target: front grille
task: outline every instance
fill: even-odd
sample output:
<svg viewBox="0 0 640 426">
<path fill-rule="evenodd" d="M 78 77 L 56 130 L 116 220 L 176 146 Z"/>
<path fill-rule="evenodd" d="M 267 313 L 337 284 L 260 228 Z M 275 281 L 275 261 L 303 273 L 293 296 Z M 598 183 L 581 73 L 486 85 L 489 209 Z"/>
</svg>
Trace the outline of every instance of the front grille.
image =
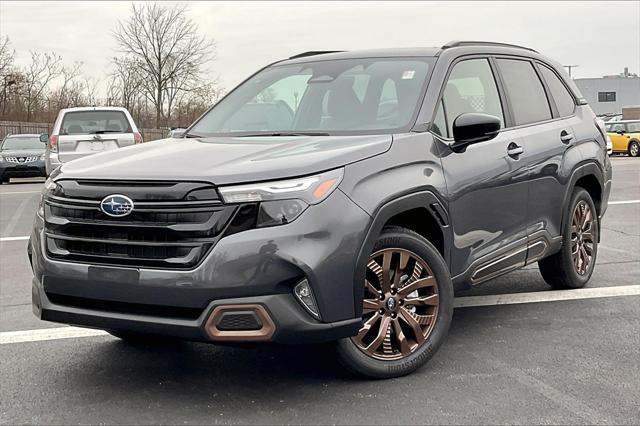
<svg viewBox="0 0 640 426">
<path fill-rule="evenodd" d="M 171 318 L 193 320 L 198 318 L 202 313 L 204 309 L 200 308 L 195 308 L 155 305 L 125 302 L 112 301 L 71 296 L 47 292 L 47 296 L 50 301 L 55 304 L 72 307 L 109 312 L 130 314 Z"/>
<path fill-rule="evenodd" d="M 236 208 L 221 204 L 213 185 L 200 183 L 140 182 L 91 182 L 60 180 L 56 192 L 45 197 L 44 210 L 46 245 L 48 254 L 53 258 L 60 260 L 98 264 L 155 268 L 182 269 L 195 267 L 216 243 L 235 213 Z M 111 194 L 121 194 L 129 196 L 134 201 L 134 209 L 128 216 L 114 217 L 104 214 L 100 208 L 101 200 Z"/>
<path fill-rule="evenodd" d="M 37 161 L 39 157 L 37 156 L 29 156 L 27 157 L 5 157 L 5 160 L 8 162 L 20 164 L 33 162 Z"/>
</svg>

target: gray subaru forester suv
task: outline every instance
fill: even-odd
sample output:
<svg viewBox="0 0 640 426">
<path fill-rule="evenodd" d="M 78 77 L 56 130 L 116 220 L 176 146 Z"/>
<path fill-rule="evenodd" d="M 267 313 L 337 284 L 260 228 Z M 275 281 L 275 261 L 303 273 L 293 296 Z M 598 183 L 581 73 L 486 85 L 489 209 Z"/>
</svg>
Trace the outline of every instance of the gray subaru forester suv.
<svg viewBox="0 0 640 426">
<path fill-rule="evenodd" d="M 338 359 L 348 368 L 367 377 L 392 377 L 410 373 L 431 358 L 444 340 L 452 319 L 454 288 L 473 286 L 537 261 L 544 280 L 557 289 L 584 287 L 593 273 L 600 234 L 600 220 L 607 207 L 611 176 L 604 129 L 561 66 L 530 49 L 497 43 L 453 42 L 439 48 L 396 49 L 352 52 L 309 52 L 269 65 L 246 80 L 203 115 L 180 138 L 142 144 L 73 161 L 55 171 L 46 184 L 28 249 L 33 271 L 33 311 L 44 320 L 104 329 L 126 340 L 163 337 L 219 343 L 271 341 L 289 343 L 335 341 Z"/>
</svg>

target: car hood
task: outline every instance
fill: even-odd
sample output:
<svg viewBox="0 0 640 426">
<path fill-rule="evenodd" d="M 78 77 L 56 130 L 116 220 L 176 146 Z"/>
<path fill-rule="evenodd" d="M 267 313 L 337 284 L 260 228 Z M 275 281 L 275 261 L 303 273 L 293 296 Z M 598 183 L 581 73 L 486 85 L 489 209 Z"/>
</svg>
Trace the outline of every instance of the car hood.
<svg viewBox="0 0 640 426">
<path fill-rule="evenodd" d="M 228 137 L 177 139 L 166 139 L 106 152 L 82 158 L 63 165 L 60 178 L 83 179 L 165 180 L 188 180 L 207 181 L 218 185 L 275 179 L 306 175 L 338 167 L 383 153 L 391 147 L 392 135 L 368 135 L 364 136 L 303 136 L 269 137 Z"/>
<path fill-rule="evenodd" d="M 6 150 L 1 150 L 0 155 L 10 157 L 21 157 L 38 156 L 45 153 L 45 149 L 31 149 L 27 150 L 23 149 L 8 149 Z"/>
</svg>

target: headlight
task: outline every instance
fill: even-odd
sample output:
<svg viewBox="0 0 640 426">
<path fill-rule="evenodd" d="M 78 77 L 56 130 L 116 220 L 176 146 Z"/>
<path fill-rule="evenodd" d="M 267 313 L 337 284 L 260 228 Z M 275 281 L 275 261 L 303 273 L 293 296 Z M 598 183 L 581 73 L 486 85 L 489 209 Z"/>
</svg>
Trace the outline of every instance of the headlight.
<svg viewBox="0 0 640 426">
<path fill-rule="evenodd" d="M 3 156 L 0 155 L 0 162 L 3 162 L 4 160 Z"/>
<path fill-rule="evenodd" d="M 219 188 L 221 195 L 226 203 L 248 203 L 272 200 L 295 199 L 299 199 L 304 201 L 309 204 L 317 204 L 326 198 L 339 184 L 343 176 L 343 169 L 338 169 L 316 175 L 299 178 L 268 182 L 224 187 Z"/>
<path fill-rule="evenodd" d="M 222 187 L 218 188 L 226 203 L 260 203 L 260 208 L 258 214 L 257 226 L 261 227 L 285 224 L 294 220 L 310 205 L 319 203 L 328 197 L 339 185 L 343 177 L 344 169 L 337 169 L 316 175 L 292 179 L 260 183 Z"/>
<path fill-rule="evenodd" d="M 38 214 L 42 217 L 44 217 L 44 201 L 46 196 L 55 192 L 58 187 L 57 183 L 53 181 L 53 177 L 56 177 L 52 175 L 45 181 L 44 187 L 42 192 L 38 210 Z"/>
</svg>

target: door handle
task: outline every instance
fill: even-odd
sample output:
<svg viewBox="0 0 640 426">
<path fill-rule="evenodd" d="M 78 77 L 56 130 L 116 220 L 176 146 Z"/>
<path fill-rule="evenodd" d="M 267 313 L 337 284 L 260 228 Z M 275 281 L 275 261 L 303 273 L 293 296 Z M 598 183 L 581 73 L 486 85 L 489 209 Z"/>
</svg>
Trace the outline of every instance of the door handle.
<svg viewBox="0 0 640 426">
<path fill-rule="evenodd" d="M 560 136 L 560 140 L 564 143 L 568 143 L 574 139 L 574 135 L 563 130 Z"/>
<path fill-rule="evenodd" d="M 510 143 L 507 150 L 507 154 L 512 157 L 517 157 L 523 153 L 524 153 L 524 148 L 512 142 L 513 143 Z"/>
</svg>

